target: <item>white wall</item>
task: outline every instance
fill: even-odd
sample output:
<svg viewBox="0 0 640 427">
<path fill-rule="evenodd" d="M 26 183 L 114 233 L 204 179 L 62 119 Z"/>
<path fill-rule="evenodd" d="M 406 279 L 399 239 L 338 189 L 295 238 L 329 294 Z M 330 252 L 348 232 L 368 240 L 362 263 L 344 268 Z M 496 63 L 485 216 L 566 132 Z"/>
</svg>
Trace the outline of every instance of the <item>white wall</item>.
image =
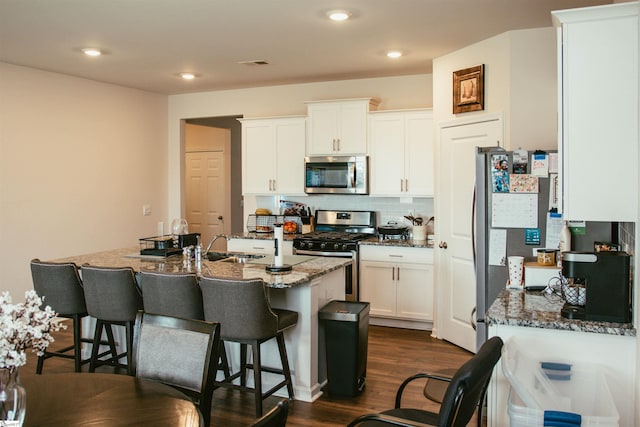
<svg viewBox="0 0 640 427">
<path fill-rule="evenodd" d="M 433 64 L 434 102 L 434 119 L 436 123 L 448 122 L 456 119 L 476 116 L 488 113 L 504 113 L 505 125 L 505 146 L 510 149 L 521 147 L 527 149 L 557 149 L 557 69 L 555 32 L 553 28 L 542 28 L 507 32 L 469 46 L 436 59 Z M 484 110 L 454 115 L 452 111 L 452 94 L 453 72 L 484 63 Z"/>
<path fill-rule="evenodd" d="M 184 214 L 180 210 L 182 192 L 180 184 L 184 162 L 181 158 L 181 120 L 192 118 L 239 115 L 247 117 L 260 117 L 294 115 L 306 115 L 306 101 L 316 100 L 372 97 L 380 100 L 379 110 L 431 107 L 433 99 L 431 74 L 418 75 L 300 84 L 177 95 L 169 96 L 169 218 L 178 217 Z"/>
<path fill-rule="evenodd" d="M 0 63 L 0 291 L 9 290 L 16 301 L 22 300 L 24 291 L 32 287 L 29 262 L 33 258 L 50 259 L 128 246 L 138 246 L 138 238 L 155 235 L 158 222 L 167 217 L 167 97 L 159 95 L 33 69 Z M 146 203 L 151 204 L 152 216 L 143 217 L 141 206 Z"/>
</svg>

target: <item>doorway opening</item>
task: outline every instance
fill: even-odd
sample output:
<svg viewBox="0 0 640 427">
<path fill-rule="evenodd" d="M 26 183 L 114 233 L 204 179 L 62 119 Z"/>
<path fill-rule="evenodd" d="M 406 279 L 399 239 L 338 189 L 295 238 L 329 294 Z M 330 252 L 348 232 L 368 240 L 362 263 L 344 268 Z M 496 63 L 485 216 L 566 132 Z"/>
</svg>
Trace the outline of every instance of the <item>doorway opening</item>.
<svg viewBox="0 0 640 427">
<path fill-rule="evenodd" d="M 241 124 L 237 119 L 243 116 L 225 116 L 221 117 L 193 118 L 185 120 L 183 140 L 183 171 L 184 195 L 181 211 L 185 212 L 190 232 L 200 232 L 203 246 L 207 245 L 215 234 L 241 234 L 243 229 L 242 166 L 241 155 Z M 226 241 L 223 239 L 218 239 L 212 250 L 226 251 Z"/>
</svg>

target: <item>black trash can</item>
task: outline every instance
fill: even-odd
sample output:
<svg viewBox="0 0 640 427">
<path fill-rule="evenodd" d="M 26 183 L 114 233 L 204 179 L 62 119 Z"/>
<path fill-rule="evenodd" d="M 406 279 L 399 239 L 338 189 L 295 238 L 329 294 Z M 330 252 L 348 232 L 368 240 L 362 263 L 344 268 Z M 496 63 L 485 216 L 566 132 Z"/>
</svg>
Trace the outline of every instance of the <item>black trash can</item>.
<svg viewBox="0 0 640 427">
<path fill-rule="evenodd" d="M 332 396 L 355 396 L 365 387 L 368 342 L 369 302 L 332 301 L 319 310 L 319 319 L 324 324 L 327 369 L 328 393 Z"/>
</svg>

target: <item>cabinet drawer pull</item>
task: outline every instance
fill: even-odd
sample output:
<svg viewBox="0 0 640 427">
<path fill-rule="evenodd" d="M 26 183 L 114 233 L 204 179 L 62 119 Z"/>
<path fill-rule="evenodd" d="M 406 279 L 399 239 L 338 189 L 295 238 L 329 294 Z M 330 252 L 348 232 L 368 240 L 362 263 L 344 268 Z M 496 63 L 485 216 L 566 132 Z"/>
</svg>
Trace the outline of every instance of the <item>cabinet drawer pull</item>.
<svg viewBox="0 0 640 427">
<path fill-rule="evenodd" d="M 397 268 L 397 279 L 399 282 L 400 278 L 400 269 L 399 267 L 395 267 Z"/>
<path fill-rule="evenodd" d="M 402 255 L 390 254 L 389 257 L 396 258 L 403 258 L 404 256 Z"/>
</svg>

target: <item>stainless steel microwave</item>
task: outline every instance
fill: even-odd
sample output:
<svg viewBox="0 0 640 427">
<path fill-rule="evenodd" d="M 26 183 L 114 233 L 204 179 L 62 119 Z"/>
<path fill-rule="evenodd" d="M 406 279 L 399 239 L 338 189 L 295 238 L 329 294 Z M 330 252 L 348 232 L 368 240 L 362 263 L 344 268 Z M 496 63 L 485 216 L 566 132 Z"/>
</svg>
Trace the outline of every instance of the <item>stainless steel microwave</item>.
<svg viewBox="0 0 640 427">
<path fill-rule="evenodd" d="M 368 156 L 328 156 L 324 157 L 305 157 L 305 192 L 311 194 L 368 194 L 369 190 L 368 181 Z"/>
</svg>

